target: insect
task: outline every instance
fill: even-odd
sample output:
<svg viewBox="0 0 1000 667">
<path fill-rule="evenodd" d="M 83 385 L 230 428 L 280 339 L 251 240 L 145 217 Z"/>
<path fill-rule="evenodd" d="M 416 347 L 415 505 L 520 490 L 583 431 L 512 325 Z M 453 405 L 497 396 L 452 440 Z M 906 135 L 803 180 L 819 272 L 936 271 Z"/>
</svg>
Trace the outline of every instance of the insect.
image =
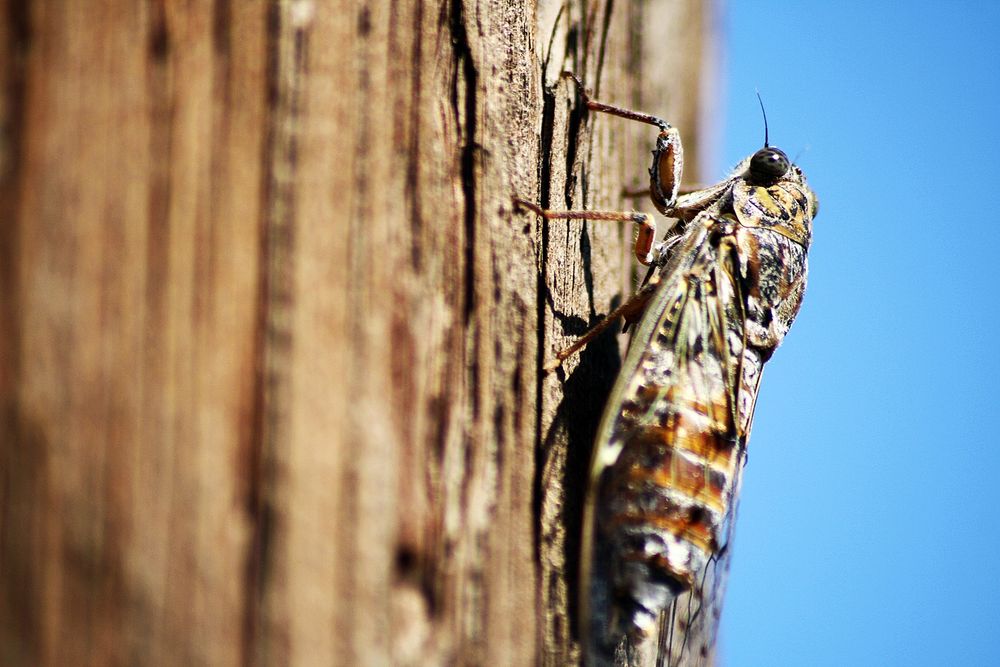
<svg viewBox="0 0 1000 667">
<path fill-rule="evenodd" d="M 765 119 L 765 146 L 740 162 L 727 178 L 713 186 L 686 193 L 679 191 L 684 158 L 678 131 L 660 118 L 591 100 L 585 92 L 588 109 L 654 125 L 660 129 L 650 171 L 650 199 L 662 215 L 679 220 L 663 242 L 654 245 L 655 225 L 648 214 L 593 211 L 549 211 L 524 201 L 517 203 L 548 219 L 617 220 L 636 224 L 640 229 L 634 249 L 639 261 L 650 266 L 644 284 L 628 302 L 554 359 L 552 369 L 621 317 L 638 324 L 597 432 L 585 507 L 581 560 L 580 629 L 588 665 L 608 664 L 623 638 L 634 645 L 646 639 L 675 597 L 698 586 L 711 560 L 723 549 L 734 509 L 763 366 L 778 347 L 799 310 L 806 284 L 807 257 L 818 201 L 800 169 L 780 149 L 769 146 Z"/>
</svg>

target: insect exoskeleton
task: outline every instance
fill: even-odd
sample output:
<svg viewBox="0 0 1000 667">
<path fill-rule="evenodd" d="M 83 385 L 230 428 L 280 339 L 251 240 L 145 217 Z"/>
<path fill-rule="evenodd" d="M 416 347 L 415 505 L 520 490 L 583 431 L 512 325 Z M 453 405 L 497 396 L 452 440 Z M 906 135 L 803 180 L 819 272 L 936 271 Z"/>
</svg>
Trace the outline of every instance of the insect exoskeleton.
<svg viewBox="0 0 1000 667">
<path fill-rule="evenodd" d="M 588 664 L 607 664 L 620 642 L 641 643 L 676 598 L 690 591 L 697 596 L 709 565 L 723 554 L 729 539 L 763 366 L 783 339 L 800 308 L 807 277 L 807 255 L 818 202 L 801 171 L 782 150 L 766 145 L 741 162 L 727 178 L 712 186 L 679 195 L 682 161 L 679 134 L 662 119 L 587 99 L 587 108 L 658 126 L 660 130 L 650 172 L 650 196 L 658 211 L 680 221 L 672 236 L 649 253 L 637 244 L 635 255 L 650 262 L 654 276 L 625 304 L 571 347 L 556 354 L 555 366 L 622 315 L 639 321 L 598 429 L 586 498 L 581 559 L 580 628 Z M 544 217 L 627 221 L 651 227 L 651 215 L 603 211 L 548 211 L 533 205 L 525 205 Z"/>
</svg>

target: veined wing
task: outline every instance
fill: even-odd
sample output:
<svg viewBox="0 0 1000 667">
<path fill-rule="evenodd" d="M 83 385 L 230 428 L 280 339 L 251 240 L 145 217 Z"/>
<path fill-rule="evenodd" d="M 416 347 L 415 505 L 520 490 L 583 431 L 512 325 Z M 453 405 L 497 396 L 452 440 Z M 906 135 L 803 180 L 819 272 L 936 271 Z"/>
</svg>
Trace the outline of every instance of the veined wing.
<svg viewBox="0 0 1000 667">
<path fill-rule="evenodd" d="M 695 578 L 718 548 L 730 509 L 733 484 L 745 442 L 737 401 L 742 354 L 745 344 L 742 286 L 734 241 L 724 230 L 736 224 L 734 219 L 705 212 L 692 221 L 682 247 L 675 253 L 638 329 L 603 420 L 595 454 L 585 520 L 585 576 L 590 588 L 583 595 L 594 611 L 586 615 L 601 651 L 623 634 L 648 634 L 659 613 L 675 595 L 694 586 Z M 607 602 L 613 619 L 600 612 Z"/>
</svg>

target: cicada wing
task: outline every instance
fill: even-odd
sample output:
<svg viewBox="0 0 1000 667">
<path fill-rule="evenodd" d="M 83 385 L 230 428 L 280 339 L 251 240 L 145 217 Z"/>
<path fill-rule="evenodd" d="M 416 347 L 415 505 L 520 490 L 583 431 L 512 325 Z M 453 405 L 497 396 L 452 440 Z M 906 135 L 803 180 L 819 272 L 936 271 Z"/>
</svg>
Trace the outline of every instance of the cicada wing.
<svg viewBox="0 0 1000 667">
<path fill-rule="evenodd" d="M 639 327 L 605 415 L 596 447 L 586 509 L 583 576 L 584 624 L 589 633 L 590 652 L 598 658 L 610 655 L 623 634 L 636 639 L 650 635 L 659 615 L 676 596 L 692 588 L 721 542 L 742 444 L 736 405 L 740 357 L 743 347 L 741 288 L 734 247 L 725 236 L 712 234 L 713 218 L 705 213 L 694 220 L 679 254 L 670 266 Z"/>
</svg>

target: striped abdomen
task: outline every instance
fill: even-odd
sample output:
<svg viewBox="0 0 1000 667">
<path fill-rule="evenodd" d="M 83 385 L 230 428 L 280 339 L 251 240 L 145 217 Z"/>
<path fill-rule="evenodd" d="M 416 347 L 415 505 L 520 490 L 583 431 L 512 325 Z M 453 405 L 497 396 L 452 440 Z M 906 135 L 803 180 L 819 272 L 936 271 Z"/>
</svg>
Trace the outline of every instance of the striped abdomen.
<svg viewBox="0 0 1000 667">
<path fill-rule="evenodd" d="M 612 554 L 610 566 L 612 595 L 624 626 L 646 631 L 670 599 L 695 585 L 709 558 L 719 550 L 730 510 L 733 488 L 746 446 L 734 407 L 734 388 L 730 368 L 740 366 L 727 361 L 735 351 L 723 340 L 708 341 L 699 335 L 685 340 L 699 348 L 679 358 L 667 331 L 651 341 L 639 373 L 625 395 L 616 428 L 622 449 L 618 458 L 601 476 L 596 514 L 598 539 L 606 540 Z"/>
</svg>

